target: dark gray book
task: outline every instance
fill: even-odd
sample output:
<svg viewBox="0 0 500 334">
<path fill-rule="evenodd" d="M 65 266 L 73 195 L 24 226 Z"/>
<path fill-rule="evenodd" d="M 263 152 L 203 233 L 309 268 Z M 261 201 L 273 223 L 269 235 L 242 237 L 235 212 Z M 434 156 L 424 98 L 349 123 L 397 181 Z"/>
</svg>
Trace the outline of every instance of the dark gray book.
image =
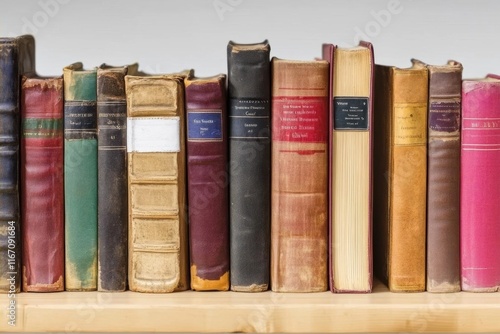
<svg viewBox="0 0 500 334">
<path fill-rule="evenodd" d="M 230 215 L 230 272 L 231 290 L 236 291 L 256 292 L 267 290 L 269 285 L 270 249 L 270 157 L 271 150 L 270 130 L 270 47 L 267 40 L 261 43 L 249 44 L 228 43 L 228 92 L 229 114 L 229 143 Z"/>
</svg>

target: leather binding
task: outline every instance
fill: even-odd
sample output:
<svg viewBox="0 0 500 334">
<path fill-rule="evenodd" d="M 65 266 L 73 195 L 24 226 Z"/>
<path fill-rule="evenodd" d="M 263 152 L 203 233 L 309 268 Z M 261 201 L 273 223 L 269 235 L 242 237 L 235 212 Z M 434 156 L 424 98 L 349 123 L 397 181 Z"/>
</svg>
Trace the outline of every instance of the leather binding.
<svg viewBox="0 0 500 334">
<path fill-rule="evenodd" d="M 63 111 L 64 105 L 62 77 L 41 78 L 24 76 L 22 81 L 21 100 L 21 192 L 23 276 L 23 291 L 34 292 L 51 292 L 64 290 L 64 216 L 63 141 Z"/>
<path fill-rule="evenodd" d="M 229 289 L 229 226 L 228 179 L 227 160 L 228 156 L 227 137 L 226 76 L 221 74 L 210 78 L 185 78 L 187 127 L 187 183 L 188 187 L 190 248 L 191 270 L 191 289 L 200 291 L 215 290 L 225 291 Z"/>
<path fill-rule="evenodd" d="M 20 291 L 21 283 L 21 246 L 19 176 L 19 152 L 20 140 L 19 136 L 20 112 L 20 75 L 35 73 L 35 42 L 33 36 L 25 35 L 20 37 L 10 38 L 0 38 L 0 179 L 0 260 L 0 293 L 12 293 Z"/>
<path fill-rule="evenodd" d="M 64 180 L 65 202 L 65 271 L 66 291 L 89 291 L 97 289 L 97 133 L 96 100 L 96 79 L 97 69 L 84 70 L 81 63 L 74 63 L 64 68 L 64 96 L 65 100 L 64 111 Z"/>
<path fill-rule="evenodd" d="M 127 75 L 125 79 L 127 106 L 127 138 L 129 223 L 128 242 L 128 282 L 130 290 L 141 292 L 171 292 L 175 290 L 186 290 L 188 286 L 187 205 L 186 201 L 185 140 L 185 115 L 183 75 L 161 75 L 149 76 L 140 74 L 136 76 Z"/>
<path fill-rule="evenodd" d="M 330 63 L 329 120 L 329 242 L 329 269 L 330 287 L 333 292 L 371 292 L 373 279 L 372 240 L 373 140 L 373 98 L 374 52 L 371 43 L 361 41 L 359 46 L 351 48 L 340 48 L 331 44 L 322 44 L 322 58 Z M 354 254 L 363 254 L 359 260 L 353 261 Z M 351 168 L 354 165 L 363 165 L 362 169 Z M 334 279 L 336 275 L 343 277 L 342 281 Z M 343 106 L 337 111 L 335 106 Z"/>
<path fill-rule="evenodd" d="M 327 61 L 297 61 L 272 58 L 272 145 L 271 250 L 271 287 L 274 292 L 309 292 L 326 291 L 328 287 L 327 270 L 327 220 L 328 206 L 327 202 L 328 122 L 329 65 Z"/>
<path fill-rule="evenodd" d="M 412 61 L 419 66 L 427 67 L 429 71 L 428 135 L 427 218 L 427 265 L 426 284 L 428 292 L 456 292 L 461 290 L 460 279 L 460 127 L 462 64 L 451 60 L 446 65 L 429 65 L 417 60 Z"/>
<path fill-rule="evenodd" d="M 126 74 L 134 75 L 137 71 L 137 64 L 120 67 L 114 67 L 103 64 L 97 69 L 97 111 L 98 145 L 98 291 L 125 291 L 127 282 L 128 216 L 126 130 L 127 116 L 126 111 L 125 78 Z"/>
<path fill-rule="evenodd" d="M 426 68 L 416 67 L 402 69 L 390 66 L 375 65 L 375 105 L 376 115 L 374 119 L 375 135 L 374 164 L 374 252 L 376 275 L 389 286 L 390 291 L 400 292 L 425 291 L 426 222 L 427 107 L 428 95 L 428 72 Z"/>
<path fill-rule="evenodd" d="M 231 290 L 249 292 L 265 291 L 269 288 L 270 248 L 270 194 L 271 174 L 270 165 L 271 157 L 270 124 L 271 95 L 270 48 L 267 40 L 261 43 L 251 44 L 241 44 L 229 42 L 227 50 L 228 77 L 229 137 L 230 180 L 229 184 L 230 210 L 230 252 L 231 256 L 230 271 Z"/>
<path fill-rule="evenodd" d="M 498 202 L 500 195 L 500 178 L 498 174 L 498 167 L 500 163 L 500 76 L 494 75 L 488 75 L 486 79 L 472 80 L 463 80 L 462 85 L 461 170 L 460 229 L 461 286 L 463 291 L 480 292 L 489 292 L 500 291 L 500 249 L 499 245 L 500 235 L 500 206 Z"/>
</svg>

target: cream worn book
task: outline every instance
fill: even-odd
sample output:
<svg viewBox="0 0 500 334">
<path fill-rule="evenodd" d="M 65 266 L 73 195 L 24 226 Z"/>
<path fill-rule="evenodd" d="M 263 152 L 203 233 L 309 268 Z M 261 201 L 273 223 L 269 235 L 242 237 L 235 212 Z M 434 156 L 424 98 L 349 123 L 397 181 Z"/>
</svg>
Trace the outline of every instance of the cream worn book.
<svg viewBox="0 0 500 334">
<path fill-rule="evenodd" d="M 330 234 L 330 267 L 331 289 L 336 292 L 370 292 L 372 285 L 371 215 L 372 189 L 371 183 L 373 134 L 372 129 L 372 102 L 373 52 L 371 45 L 362 43 L 358 46 L 351 48 L 338 48 L 332 45 L 324 45 L 324 55 L 331 63 L 331 87 L 330 138 Z"/>
</svg>

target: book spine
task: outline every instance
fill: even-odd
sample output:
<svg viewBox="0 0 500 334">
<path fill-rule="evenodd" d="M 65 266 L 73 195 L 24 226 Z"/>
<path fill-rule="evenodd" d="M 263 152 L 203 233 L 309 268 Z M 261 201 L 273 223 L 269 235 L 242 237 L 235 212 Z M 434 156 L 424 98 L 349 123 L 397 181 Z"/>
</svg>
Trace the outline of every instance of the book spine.
<svg viewBox="0 0 500 334">
<path fill-rule="evenodd" d="M 337 48 L 332 58 L 332 109 L 330 115 L 330 166 L 331 170 L 330 181 L 331 195 L 330 199 L 331 211 L 330 215 L 331 233 L 330 243 L 331 251 L 331 289 L 335 292 L 370 292 L 372 287 L 371 215 L 372 183 L 372 153 L 373 133 L 372 100 L 373 54 L 371 44 L 366 47 L 353 49 Z"/>
<path fill-rule="evenodd" d="M 128 210 L 127 183 L 126 120 L 125 76 L 127 71 L 125 67 L 118 69 L 98 69 L 97 76 L 97 106 L 98 148 L 98 291 L 122 291 L 126 290 L 127 274 L 127 244 Z"/>
<path fill-rule="evenodd" d="M 96 71 L 80 71 L 64 68 L 64 91 L 65 95 L 64 114 L 64 180 L 65 202 L 65 271 L 66 291 L 88 291 L 97 289 L 97 133 L 96 100 Z"/>
<path fill-rule="evenodd" d="M 229 290 L 229 238 L 228 211 L 227 130 L 227 123 L 225 74 L 209 80 L 186 79 L 187 145 L 187 162 L 190 246 L 191 270 L 191 289 L 196 290 Z"/>
<path fill-rule="evenodd" d="M 270 128 L 270 46 L 265 42 L 253 48 L 240 48 L 231 42 L 228 46 L 228 87 L 229 117 L 229 155 L 231 168 L 229 172 L 230 222 L 230 252 L 231 256 L 230 271 L 231 291 L 266 291 L 269 285 L 270 245 L 270 169 L 271 151 Z"/>
<path fill-rule="evenodd" d="M 272 63 L 272 108 L 273 112 L 272 125 L 272 139 L 271 258 L 271 283 L 273 292 L 305 292 L 324 291 L 328 288 L 327 271 L 327 173 L 328 155 L 327 148 L 328 128 L 327 123 L 329 66 L 327 61 L 305 62 L 297 62 L 274 59 Z"/>
<path fill-rule="evenodd" d="M 30 36 L 22 36 L 17 38 L 0 38 L 0 166 L 0 292 L 11 293 L 19 292 L 21 287 L 21 263 L 22 259 L 21 246 L 19 176 L 19 151 L 20 143 L 19 132 L 20 115 L 19 108 L 20 76 L 25 73 L 34 72 L 34 39 Z"/>
<path fill-rule="evenodd" d="M 394 70 L 393 79 L 392 106 L 391 121 L 392 125 L 391 138 L 392 153 L 391 160 L 392 165 L 389 171 L 390 185 L 390 200 L 389 253 L 389 290 L 394 291 L 425 291 L 426 222 L 426 196 L 427 126 L 428 80 L 428 72 L 426 68 L 420 70 Z"/>
<path fill-rule="evenodd" d="M 491 292 L 500 290 L 500 248 L 497 243 L 500 238 L 500 224 L 498 218 L 500 214 L 500 206 L 497 201 L 500 196 L 500 177 L 498 177 L 498 167 L 500 163 L 500 84 L 496 82 L 486 82 L 464 81 L 462 85 L 462 128 L 461 159 L 460 240 L 460 250 L 462 290 L 477 292 Z"/>
<path fill-rule="evenodd" d="M 21 192 L 23 271 L 23 291 L 36 292 L 64 291 L 64 241 L 63 158 L 63 78 L 50 78 L 44 79 L 24 77 L 22 85 L 21 112 Z"/>
<path fill-rule="evenodd" d="M 141 292 L 169 292 L 187 289 L 187 240 L 185 154 L 185 140 L 184 87 L 180 79 L 164 76 L 143 77 L 127 75 L 125 79 L 127 104 L 128 205 L 129 218 L 128 259 L 128 281 L 130 290 Z"/>
<path fill-rule="evenodd" d="M 428 186 L 427 203 L 427 290 L 431 292 L 453 292 L 460 291 L 460 256 L 459 239 L 460 215 L 460 131 L 461 89 L 462 70 L 461 65 L 452 70 L 448 67 L 429 66 L 428 159 L 428 171 L 427 182 Z"/>
</svg>

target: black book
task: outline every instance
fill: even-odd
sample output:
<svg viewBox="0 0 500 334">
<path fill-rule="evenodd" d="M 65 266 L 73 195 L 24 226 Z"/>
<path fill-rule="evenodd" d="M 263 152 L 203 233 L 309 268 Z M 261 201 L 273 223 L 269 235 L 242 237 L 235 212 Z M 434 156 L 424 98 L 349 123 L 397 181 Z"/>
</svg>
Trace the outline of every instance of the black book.
<svg viewBox="0 0 500 334">
<path fill-rule="evenodd" d="M 267 41 L 255 44 L 240 44 L 229 42 L 227 51 L 228 55 L 229 150 L 230 210 L 230 272 L 231 290 L 238 291 L 254 292 L 267 290 L 269 285 L 270 251 L 270 172 L 271 145 L 270 130 L 270 83 L 271 79 L 270 64 L 270 47 Z"/>
</svg>

